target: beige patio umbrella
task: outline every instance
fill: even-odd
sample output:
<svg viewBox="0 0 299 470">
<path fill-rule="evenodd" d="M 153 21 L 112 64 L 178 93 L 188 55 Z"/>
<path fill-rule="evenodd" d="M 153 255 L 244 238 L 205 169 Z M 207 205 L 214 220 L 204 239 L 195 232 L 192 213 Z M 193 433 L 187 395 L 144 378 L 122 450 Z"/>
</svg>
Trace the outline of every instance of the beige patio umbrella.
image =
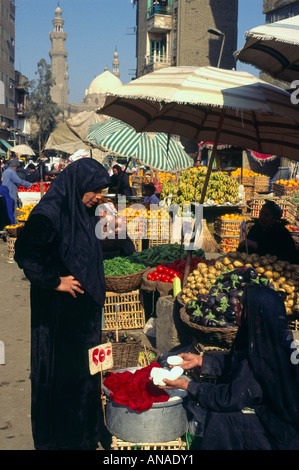
<svg viewBox="0 0 299 470">
<path fill-rule="evenodd" d="M 206 141 L 214 143 L 207 174 L 200 202 L 203 203 L 218 142 L 256 151 L 262 154 L 274 154 L 299 161 L 299 115 L 297 107 L 293 105 L 288 92 L 261 80 L 248 73 L 209 67 L 182 66 L 165 68 L 143 76 L 108 93 L 104 106 L 96 111 L 120 119 L 134 127 L 137 131 L 160 132 L 179 135 L 198 141 Z"/>
<path fill-rule="evenodd" d="M 168 67 L 143 76 L 120 87 L 113 92 L 109 92 L 103 107 L 98 109 L 97 112 L 115 117 L 129 124 L 139 132 L 162 132 L 182 136 L 199 142 L 204 141 L 232 145 L 262 153 L 281 156 L 299 161 L 299 118 L 298 107 L 292 104 L 289 93 L 248 73 L 209 67 L 190 67 Z M 216 139 L 217 130 L 221 133 L 220 140 Z"/>
<path fill-rule="evenodd" d="M 245 33 L 246 41 L 243 47 L 234 54 L 236 59 L 240 61 L 254 66 L 267 73 L 274 78 L 287 82 L 291 82 L 299 79 L 299 15 L 282 20 L 253 28 Z"/>
<path fill-rule="evenodd" d="M 35 154 L 35 153 L 31 147 L 25 144 L 21 144 L 10 148 L 10 152 L 13 152 L 20 156 L 23 155 L 34 156 Z"/>
</svg>

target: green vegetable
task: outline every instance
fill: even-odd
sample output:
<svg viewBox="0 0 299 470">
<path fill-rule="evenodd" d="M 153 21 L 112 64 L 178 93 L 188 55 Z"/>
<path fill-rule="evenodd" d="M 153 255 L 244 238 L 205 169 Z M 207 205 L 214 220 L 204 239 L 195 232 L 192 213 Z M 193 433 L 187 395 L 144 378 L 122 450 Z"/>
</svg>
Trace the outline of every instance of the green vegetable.
<svg viewBox="0 0 299 470">
<path fill-rule="evenodd" d="M 176 243 L 172 244 L 168 244 L 160 245 L 143 250 L 142 252 L 134 253 L 128 257 L 131 261 L 145 263 L 149 265 L 155 265 L 163 262 L 170 263 L 178 259 L 184 258 L 187 254 L 188 251 L 183 248 L 181 244 Z M 200 257 L 204 260 L 204 251 L 201 249 L 193 250 L 192 257 Z"/>
<path fill-rule="evenodd" d="M 104 260 L 103 265 L 104 263 L 104 272 L 105 276 L 121 276 L 135 273 L 143 270 L 147 267 L 141 263 L 137 263 L 132 261 L 126 257 L 115 257 L 111 259 Z"/>
</svg>

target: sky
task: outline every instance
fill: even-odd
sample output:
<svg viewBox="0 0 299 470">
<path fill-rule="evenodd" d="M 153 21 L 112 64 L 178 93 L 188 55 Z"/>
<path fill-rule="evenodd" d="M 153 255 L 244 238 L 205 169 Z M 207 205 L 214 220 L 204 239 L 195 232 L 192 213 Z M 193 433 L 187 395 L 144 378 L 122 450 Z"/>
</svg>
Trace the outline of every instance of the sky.
<svg viewBox="0 0 299 470">
<path fill-rule="evenodd" d="M 132 5 L 131 0 L 60 0 L 60 6 L 64 23 L 64 30 L 67 34 L 65 47 L 68 54 L 67 58 L 69 78 L 69 103 L 81 103 L 85 92 L 94 78 L 103 72 L 106 66 L 112 72 L 113 53 L 117 50 L 120 64 L 120 79 L 124 85 L 132 79 L 136 65 L 136 49 L 134 29 L 136 25 L 136 7 Z M 39 60 L 43 58 L 50 64 L 49 52 L 51 45 L 49 34 L 53 29 L 52 21 L 55 17 L 55 10 L 58 5 L 58 0 L 15 0 L 16 5 L 15 38 L 15 68 L 30 80 L 37 79 L 36 71 Z M 265 15 L 262 14 L 263 0 L 239 0 L 238 41 L 237 48 L 242 47 L 245 41 L 244 35 L 247 30 L 265 23 Z M 238 62 L 237 69 L 247 71 L 258 76 L 258 72 L 255 68 Z"/>
</svg>

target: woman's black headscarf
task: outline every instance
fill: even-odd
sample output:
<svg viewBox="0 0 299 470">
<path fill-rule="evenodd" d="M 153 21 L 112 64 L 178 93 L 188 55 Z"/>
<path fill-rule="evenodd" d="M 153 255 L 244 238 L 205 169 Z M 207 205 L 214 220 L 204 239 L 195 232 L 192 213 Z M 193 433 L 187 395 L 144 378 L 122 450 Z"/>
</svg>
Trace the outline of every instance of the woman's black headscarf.
<svg viewBox="0 0 299 470">
<path fill-rule="evenodd" d="M 53 223 L 60 237 L 59 253 L 62 261 L 72 275 L 76 278 L 99 305 L 103 305 L 105 296 L 104 287 L 104 279 L 101 246 L 101 241 L 95 236 L 95 224 L 94 220 L 95 210 L 92 214 L 82 202 L 83 195 L 87 192 L 93 191 L 101 187 L 107 187 L 110 183 L 110 178 L 107 172 L 100 163 L 89 158 L 82 158 L 68 165 L 57 177 L 41 200 L 32 211 L 30 216 L 37 214 L 42 214 L 48 217 Z"/>
<path fill-rule="evenodd" d="M 249 364 L 257 382 L 261 385 L 263 392 L 263 404 L 257 408 L 256 412 L 266 429 L 270 433 L 277 448 L 285 448 L 286 443 L 292 447 L 292 442 L 299 446 L 299 405 L 298 382 L 298 365 L 292 362 L 292 355 L 295 349 L 290 346 L 293 340 L 288 329 L 287 317 L 284 303 L 279 294 L 272 289 L 257 285 L 249 286 L 245 289 L 243 300 L 243 312 L 242 325 L 239 329 L 235 342 L 236 349 L 239 345 L 243 350 L 245 335 L 247 339 L 247 347 Z"/>
</svg>

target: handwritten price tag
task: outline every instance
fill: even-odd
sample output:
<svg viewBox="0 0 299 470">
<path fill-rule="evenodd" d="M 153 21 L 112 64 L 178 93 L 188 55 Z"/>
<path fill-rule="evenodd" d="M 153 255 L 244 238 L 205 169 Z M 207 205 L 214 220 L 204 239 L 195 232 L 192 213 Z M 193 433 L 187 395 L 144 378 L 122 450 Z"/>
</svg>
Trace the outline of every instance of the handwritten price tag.
<svg viewBox="0 0 299 470">
<path fill-rule="evenodd" d="M 112 344 L 110 343 L 104 343 L 106 344 L 99 345 L 93 348 L 89 349 L 88 354 L 89 352 L 89 364 L 90 374 L 93 375 L 99 372 L 109 369 L 113 367 Z"/>
</svg>

